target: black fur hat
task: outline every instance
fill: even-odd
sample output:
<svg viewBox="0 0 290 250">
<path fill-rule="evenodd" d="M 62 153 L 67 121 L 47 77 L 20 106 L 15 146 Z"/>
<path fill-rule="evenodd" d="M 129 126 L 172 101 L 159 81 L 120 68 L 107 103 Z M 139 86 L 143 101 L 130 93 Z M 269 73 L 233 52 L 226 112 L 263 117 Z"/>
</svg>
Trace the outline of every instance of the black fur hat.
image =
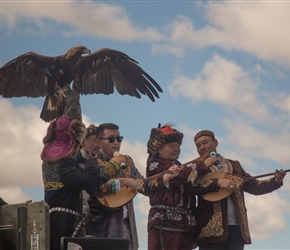
<svg viewBox="0 0 290 250">
<path fill-rule="evenodd" d="M 181 144 L 182 144 L 183 135 L 184 134 L 175 129 L 172 129 L 173 124 L 168 123 L 158 128 L 152 128 L 151 130 L 150 139 L 148 140 L 147 147 L 147 151 L 149 155 L 149 158 L 153 158 L 158 157 L 158 150 L 164 145 L 171 142 L 177 142 Z"/>
</svg>

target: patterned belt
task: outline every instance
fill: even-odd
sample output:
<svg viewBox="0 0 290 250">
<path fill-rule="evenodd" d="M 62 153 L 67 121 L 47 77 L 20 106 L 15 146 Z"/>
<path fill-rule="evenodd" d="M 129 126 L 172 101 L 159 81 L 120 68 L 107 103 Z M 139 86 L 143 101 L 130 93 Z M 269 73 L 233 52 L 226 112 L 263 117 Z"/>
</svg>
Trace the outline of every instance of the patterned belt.
<svg viewBox="0 0 290 250">
<path fill-rule="evenodd" d="M 54 207 L 50 209 L 49 212 L 50 213 L 56 211 L 60 212 L 64 212 L 72 214 L 77 216 L 80 217 L 82 216 L 80 213 L 73 210 L 72 210 L 65 208 L 58 207 Z"/>
<path fill-rule="evenodd" d="M 185 208 L 174 207 L 162 205 L 153 205 L 152 208 L 160 209 L 162 210 L 166 210 L 168 212 L 176 214 L 183 214 L 181 215 L 187 214 L 191 214 L 191 211 L 189 210 L 183 209 Z"/>
<path fill-rule="evenodd" d="M 173 228 L 161 226 L 155 225 L 152 227 L 160 230 L 170 231 L 179 232 L 186 232 L 186 230 L 185 229 Z"/>
</svg>

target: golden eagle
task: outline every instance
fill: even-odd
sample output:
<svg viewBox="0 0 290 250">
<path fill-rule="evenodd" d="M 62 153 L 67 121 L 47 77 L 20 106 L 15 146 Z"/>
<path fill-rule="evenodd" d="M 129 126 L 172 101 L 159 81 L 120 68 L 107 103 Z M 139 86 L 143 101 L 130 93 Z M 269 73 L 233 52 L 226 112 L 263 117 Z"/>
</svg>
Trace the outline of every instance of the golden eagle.
<svg viewBox="0 0 290 250">
<path fill-rule="evenodd" d="M 98 94 L 100 93 L 108 95 L 113 93 L 115 87 L 120 95 L 128 95 L 141 98 L 140 94 L 147 95 L 151 101 L 155 101 L 154 97 L 159 98 L 158 91 L 162 92 L 161 88 L 156 81 L 139 66 L 137 61 L 125 54 L 119 51 L 107 48 L 103 48 L 98 50 L 93 53 L 84 46 L 76 46 L 71 48 L 63 55 L 53 57 L 41 55 L 33 52 L 29 52 L 21 55 L 13 59 L 0 68 L 0 93 L 4 98 L 28 96 L 29 97 L 46 97 L 43 106 L 40 116 L 44 121 L 48 122 L 55 118 L 65 114 L 81 119 L 80 110 L 79 99 L 79 95 Z M 72 88 L 70 87 L 72 82 Z"/>
</svg>

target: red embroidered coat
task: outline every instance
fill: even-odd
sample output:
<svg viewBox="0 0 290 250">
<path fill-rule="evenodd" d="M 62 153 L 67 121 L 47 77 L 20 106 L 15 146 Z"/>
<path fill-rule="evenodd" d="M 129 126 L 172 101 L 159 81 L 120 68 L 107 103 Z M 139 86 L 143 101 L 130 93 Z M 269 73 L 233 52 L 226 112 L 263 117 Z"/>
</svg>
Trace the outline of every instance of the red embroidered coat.
<svg viewBox="0 0 290 250">
<path fill-rule="evenodd" d="M 194 233 L 196 229 L 196 221 L 194 216 L 191 211 L 192 205 L 196 203 L 194 188 L 191 183 L 188 183 L 188 177 L 195 169 L 202 169 L 206 168 L 204 162 L 197 162 L 189 167 L 185 166 L 178 176 L 173 179 L 169 181 L 169 188 L 156 189 L 156 191 L 149 194 L 150 203 L 151 207 L 149 213 L 148 230 L 155 226 L 160 226 L 167 227 L 171 228 L 182 229 L 187 232 L 191 232 Z M 165 171 L 170 168 L 173 164 L 172 162 L 161 158 L 156 158 L 148 163 L 146 173 L 148 177 L 159 173 Z M 171 214 L 163 220 L 164 217 L 167 212 L 166 209 L 159 209 L 155 206 L 161 206 L 172 207 L 178 209 L 190 211 L 191 214 Z M 149 185 L 158 185 L 158 183 L 154 183 L 154 179 Z M 212 192 L 217 190 L 215 186 L 211 191 Z M 180 164 L 177 160 L 175 164 L 180 165 Z"/>
</svg>

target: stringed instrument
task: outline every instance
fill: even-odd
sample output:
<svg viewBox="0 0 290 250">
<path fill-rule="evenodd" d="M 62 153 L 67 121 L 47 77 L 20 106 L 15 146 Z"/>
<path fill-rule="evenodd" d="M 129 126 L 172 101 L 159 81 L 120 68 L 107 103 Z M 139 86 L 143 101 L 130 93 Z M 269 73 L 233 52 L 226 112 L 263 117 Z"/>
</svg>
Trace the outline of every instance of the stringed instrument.
<svg viewBox="0 0 290 250">
<path fill-rule="evenodd" d="M 102 205 L 108 208 L 117 208 L 125 205 L 129 202 L 135 197 L 138 192 L 129 187 L 121 187 L 121 188 L 118 192 L 114 193 L 110 193 L 106 194 L 102 197 L 98 197 L 98 199 Z M 124 178 L 118 178 L 117 180 L 126 179 Z M 131 178 L 129 179 L 134 179 L 132 178 Z"/>
<path fill-rule="evenodd" d="M 106 194 L 102 197 L 98 197 L 98 199 L 103 206 L 113 209 L 116 208 L 123 206 L 129 202 L 136 196 L 138 192 L 129 187 L 121 187 L 121 189 L 115 193 L 108 193 Z M 169 172 L 169 170 L 165 170 L 165 171 L 158 173 L 147 178 L 143 180 L 143 184 L 144 183 L 155 178 L 157 178 Z M 203 161 L 208 157 L 200 157 L 198 158 L 181 165 L 182 166 L 190 167 L 192 163 L 193 164 L 198 161 Z M 117 178 L 114 180 L 120 180 L 125 178 Z M 132 179 L 134 178 L 129 178 Z"/>
<path fill-rule="evenodd" d="M 224 179 L 228 179 L 232 181 L 236 186 L 238 188 L 243 184 L 248 181 L 254 179 L 270 176 L 275 174 L 273 173 L 269 173 L 255 176 L 247 177 L 243 177 L 238 175 L 221 172 L 212 172 L 202 177 L 202 180 Z M 221 200 L 229 196 L 231 193 L 228 189 L 222 188 L 220 188 L 218 192 L 213 192 L 202 195 L 203 199 L 213 202 Z M 286 170 L 282 170 L 285 172 L 289 172 L 290 170 L 290 169 Z"/>
</svg>

